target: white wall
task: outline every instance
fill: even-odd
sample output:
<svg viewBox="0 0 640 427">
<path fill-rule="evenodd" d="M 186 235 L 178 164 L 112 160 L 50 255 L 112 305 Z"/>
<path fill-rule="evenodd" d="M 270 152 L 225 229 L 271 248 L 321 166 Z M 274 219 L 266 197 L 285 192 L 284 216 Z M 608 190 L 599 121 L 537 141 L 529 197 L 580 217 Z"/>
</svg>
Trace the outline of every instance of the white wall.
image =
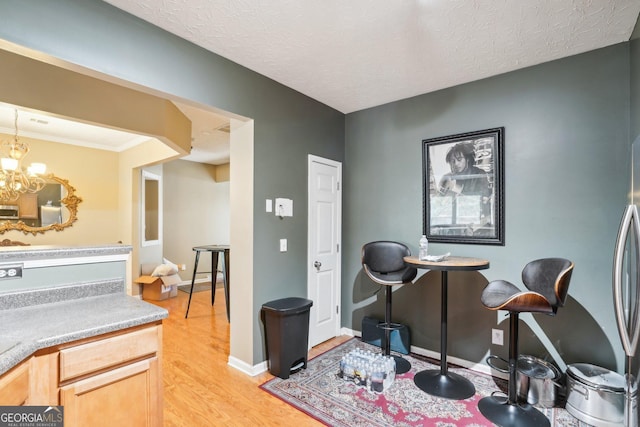
<svg viewBox="0 0 640 427">
<path fill-rule="evenodd" d="M 164 195 L 164 226 L 163 230 L 164 250 L 164 257 L 177 264 L 186 264 L 186 270 L 179 273 L 183 281 L 191 281 L 195 254 L 192 250 L 193 246 L 213 244 L 230 244 L 230 185 L 229 181 L 216 181 L 216 166 L 182 160 L 174 160 L 163 165 Z M 210 271 L 211 256 L 202 256 L 197 271 Z M 196 278 L 205 278 L 204 273 Z"/>
</svg>

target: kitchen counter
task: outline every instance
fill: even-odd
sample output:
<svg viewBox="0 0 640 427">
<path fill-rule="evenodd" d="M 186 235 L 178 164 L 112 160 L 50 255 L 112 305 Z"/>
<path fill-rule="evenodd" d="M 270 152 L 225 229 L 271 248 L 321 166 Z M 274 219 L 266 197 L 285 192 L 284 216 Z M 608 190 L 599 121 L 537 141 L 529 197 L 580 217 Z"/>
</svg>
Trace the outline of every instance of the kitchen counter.
<svg viewBox="0 0 640 427">
<path fill-rule="evenodd" d="M 166 310 L 122 293 L 113 293 L 104 295 L 81 298 L 67 301 L 30 306 L 14 309 L 0 310 L 0 374 L 4 373 L 38 350 L 56 345 L 165 319 L 168 314 Z"/>
<path fill-rule="evenodd" d="M 16 289 L 0 293 L 0 374 L 3 374 L 39 350 L 58 345 L 159 321 L 169 316 L 166 310 L 126 294 L 124 277 L 115 277 L 110 279 L 99 278 L 95 280 L 26 289 Z M 98 257 L 109 260 L 115 257 L 119 259 L 128 254 L 130 247 L 122 245 L 109 245 L 100 247 L 66 248 L 42 247 L 9 249 L 0 251 L 0 262 L 22 262 L 26 270 L 29 262 L 39 262 L 38 268 L 54 265 L 68 265 L 70 258 L 75 264 L 89 261 L 95 263 Z"/>
<path fill-rule="evenodd" d="M 107 257 L 128 256 L 132 248 L 130 245 L 116 244 L 110 244 L 106 245 L 82 246 L 60 246 L 50 245 L 28 246 L 20 246 L 2 247 L 0 251 L 0 262 L 12 262 L 16 261 L 23 262 L 36 262 L 44 260 L 55 260 L 57 265 L 70 262 L 62 260 L 69 259 L 79 259 L 83 258 L 90 259 L 93 257 Z"/>
</svg>

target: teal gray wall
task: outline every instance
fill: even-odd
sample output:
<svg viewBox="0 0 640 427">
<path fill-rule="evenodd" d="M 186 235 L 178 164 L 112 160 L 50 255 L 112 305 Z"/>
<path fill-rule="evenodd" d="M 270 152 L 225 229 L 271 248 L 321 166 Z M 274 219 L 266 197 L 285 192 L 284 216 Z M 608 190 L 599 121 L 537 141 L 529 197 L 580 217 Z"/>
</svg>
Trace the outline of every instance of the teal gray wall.
<svg viewBox="0 0 640 427">
<path fill-rule="evenodd" d="M 102 2 L 94 0 L 36 0 L 25 2 L 0 0 L 0 38 L 109 75 L 158 91 L 229 111 L 255 120 L 254 229 L 254 298 L 246 303 L 254 306 L 257 331 L 261 330 L 258 313 L 262 304 L 270 300 L 287 296 L 306 296 L 307 186 L 307 153 L 342 161 L 344 156 L 344 115 L 295 91 L 170 34 Z M 275 216 L 264 214 L 264 199 L 284 196 L 294 200 L 294 218 L 280 222 Z M 263 338 L 259 332 L 254 335 L 254 364 L 264 360 Z M 288 238 L 288 253 L 278 252 L 279 238 Z M 241 254 L 236 259 L 241 262 Z"/>
<path fill-rule="evenodd" d="M 504 348 L 489 348 L 490 331 L 497 323 L 506 330 L 504 319 L 480 306 L 479 295 L 487 280 L 506 279 L 518 282 L 522 266 L 533 257 L 564 256 L 577 263 L 567 305 L 555 318 L 535 316 L 535 322 L 524 318 L 521 333 L 523 351 L 539 354 L 546 351 L 533 334 L 547 337 L 566 362 L 583 361 L 618 369 L 621 351 L 613 316 L 611 289 L 611 260 L 619 219 L 628 196 L 630 129 L 639 134 L 637 65 L 630 80 L 630 57 L 638 65 L 637 45 L 623 44 L 515 72 L 347 115 L 340 113 L 283 86 L 165 32 L 101 2 L 74 0 L 33 0 L 26 2 L 0 0 L 0 38 L 158 91 L 255 118 L 254 298 L 250 303 L 257 314 L 262 303 L 275 298 L 306 295 L 306 155 L 313 154 L 344 162 L 343 283 L 343 326 L 358 329 L 363 315 L 382 315 L 382 302 L 376 288 L 361 277 L 359 256 L 362 243 L 380 238 L 404 241 L 415 251 L 422 228 L 421 143 L 422 139 L 500 126 L 505 126 L 505 246 L 456 245 L 432 244 L 432 251 L 488 258 L 492 268 L 481 273 L 454 273 L 450 275 L 450 354 L 469 360 L 481 361 L 488 350 L 499 354 Z M 412 327 L 413 344 L 439 352 L 439 274 L 426 273 L 413 285 L 397 292 L 394 301 L 396 318 Z M 265 198 L 294 198 L 294 217 L 284 222 L 263 212 Z M 254 363 L 264 360 L 261 335 L 255 334 Z M 289 252 L 276 252 L 279 238 L 289 239 Z"/>
<path fill-rule="evenodd" d="M 622 44 L 347 115 L 344 188 L 343 325 L 360 330 L 362 315 L 383 316 L 383 293 L 361 275 L 360 247 L 369 240 L 390 239 L 407 243 L 415 254 L 423 226 L 421 143 L 423 139 L 505 126 L 505 246 L 432 244 L 429 251 L 490 259 L 491 268 L 480 273 L 453 273 L 449 275 L 449 351 L 452 356 L 481 363 L 488 351 L 506 356 L 507 347 L 490 348 L 491 327 L 503 329 L 508 338 L 508 320 L 482 307 L 479 298 L 484 285 L 490 280 L 505 279 L 520 285 L 520 271 L 529 260 L 545 257 L 564 257 L 576 262 L 567 304 L 555 318 L 546 316 L 524 317 L 521 328 L 521 351 L 546 358 L 548 350 L 535 336 L 543 336 L 565 363 L 586 362 L 617 369 L 622 357 L 612 306 L 611 273 L 613 250 L 619 222 L 626 203 L 629 178 L 629 84 L 630 78 L 629 43 Z M 439 352 L 440 274 L 432 271 L 394 294 L 394 319 L 410 326 L 413 345 Z"/>
</svg>

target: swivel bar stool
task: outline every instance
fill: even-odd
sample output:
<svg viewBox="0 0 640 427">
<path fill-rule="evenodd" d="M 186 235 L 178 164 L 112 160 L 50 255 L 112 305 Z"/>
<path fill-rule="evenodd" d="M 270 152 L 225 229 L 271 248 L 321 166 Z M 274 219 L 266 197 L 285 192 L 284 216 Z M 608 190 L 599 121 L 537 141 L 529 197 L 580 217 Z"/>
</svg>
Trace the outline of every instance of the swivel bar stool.
<svg viewBox="0 0 640 427">
<path fill-rule="evenodd" d="M 392 321 L 392 286 L 411 284 L 417 273 L 417 268 L 405 264 L 403 257 L 411 255 L 409 248 L 401 243 L 390 241 L 376 241 L 365 244 L 362 249 L 362 262 L 363 270 L 372 281 L 385 287 L 385 321 L 377 326 L 384 330 L 383 355 L 394 357 L 396 364 L 396 374 L 407 373 L 411 368 L 411 364 L 404 358 L 390 354 L 390 335 L 392 330 L 400 329 L 401 325 Z"/>
<path fill-rule="evenodd" d="M 518 325 L 519 313 L 523 312 L 542 313 L 555 316 L 558 308 L 564 305 L 574 264 L 568 260 L 560 258 L 547 258 L 532 261 L 525 266 L 522 272 L 522 281 L 529 291 L 522 291 L 512 283 L 502 280 L 492 281 L 484 289 L 481 296 L 481 302 L 487 308 L 493 310 L 508 310 L 510 317 L 509 353 L 509 378 L 507 398 L 498 398 L 492 395 L 481 399 L 478 404 L 480 412 L 488 419 L 499 426 L 528 427 L 539 427 L 550 426 L 550 422 L 543 413 L 527 403 L 518 403 L 516 375 L 518 355 Z"/>
</svg>

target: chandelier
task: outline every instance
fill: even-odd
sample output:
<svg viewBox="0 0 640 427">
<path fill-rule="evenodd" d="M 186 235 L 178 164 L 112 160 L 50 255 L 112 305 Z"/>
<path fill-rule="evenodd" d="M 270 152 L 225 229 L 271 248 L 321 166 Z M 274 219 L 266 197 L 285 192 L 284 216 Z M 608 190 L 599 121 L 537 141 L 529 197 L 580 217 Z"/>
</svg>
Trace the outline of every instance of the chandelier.
<svg viewBox="0 0 640 427">
<path fill-rule="evenodd" d="M 22 193 L 35 193 L 41 190 L 45 186 L 45 181 L 41 176 L 46 172 L 46 165 L 43 163 L 32 163 L 25 171 L 22 165 L 24 159 L 30 151 L 28 143 L 18 140 L 18 112 L 15 108 L 15 132 L 13 140 L 2 142 L 1 148 L 0 169 L 0 200 L 7 201 L 16 201 Z"/>
</svg>

